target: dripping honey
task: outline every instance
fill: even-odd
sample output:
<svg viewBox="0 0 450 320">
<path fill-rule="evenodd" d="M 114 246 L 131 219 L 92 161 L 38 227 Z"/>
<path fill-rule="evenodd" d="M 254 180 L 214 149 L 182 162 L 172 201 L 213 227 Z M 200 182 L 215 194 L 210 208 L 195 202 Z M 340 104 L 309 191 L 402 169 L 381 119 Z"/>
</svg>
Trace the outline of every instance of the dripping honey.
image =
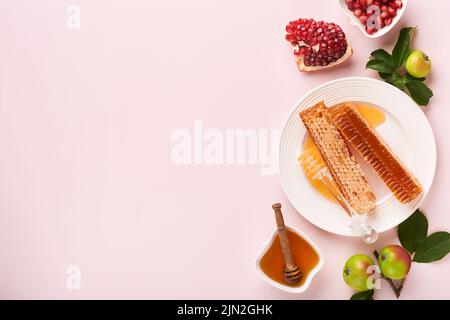
<svg viewBox="0 0 450 320">
<path fill-rule="evenodd" d="M 296 265 L 300 268 L 302 275 L 299 282 L 293 285 L 290 285 L 286 283 L 283 276 L 283 272 L 285 265 L 278 235 L 260 261 L 261 270 L 271 279 L 281 284 L 296 287 L 303 285 L 309 274 L 317 265 L 319 262 L 319 256 L 310 244 L 298 234 L 288 229 L 287 231 L 291 252 Z"/>
<path fill-rule="evenodd" d="M 382 124 L 385 120 L 385 116 L 383 112 L 378 108 L 374 106 L 368 104 L 360 103 L 352 103 L 355 104 L 358 110 L 372 128 L 374 128 Z M 319 192 L 322 196 L 331 201 L 337 203 L 333 196 L 320 181 L 307 174 L 306 175 L 308 180 L 314 189 Z M 321 159 L 320 153 L 313 141 L 309 136 L 307 136 L 303 145 L 303 152 L 307 151 L 316 158 Z M 337 105 L 330 108 L 330 112 L 339 105 Z"/>
</svg>

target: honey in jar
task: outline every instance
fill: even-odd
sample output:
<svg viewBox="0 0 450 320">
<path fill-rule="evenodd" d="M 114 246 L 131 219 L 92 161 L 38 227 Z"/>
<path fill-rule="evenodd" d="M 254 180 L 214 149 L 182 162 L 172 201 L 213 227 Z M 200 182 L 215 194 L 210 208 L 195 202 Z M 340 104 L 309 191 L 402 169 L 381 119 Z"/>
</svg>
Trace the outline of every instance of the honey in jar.
<svg viewBox="0 0 450 320">
<path fill-rule="evenodd" d="M 292 255 L 296 264 L 300 269 L 302 274 L 299 282 L 295 284 L 290 285 L 284 281 L 283 273 L 285 265 L 278 234 L 267 251 L 260 261 L 261 270 L 271 279 L 281 284 L 294 287 L 298 287 L 303 285 L 307 278 L 309 273 L 318 265 L 320 259 L 318 254 L 312 246 L 308 242 L 295 232 L 287 228 L 288 239 Z"/>
</svg>

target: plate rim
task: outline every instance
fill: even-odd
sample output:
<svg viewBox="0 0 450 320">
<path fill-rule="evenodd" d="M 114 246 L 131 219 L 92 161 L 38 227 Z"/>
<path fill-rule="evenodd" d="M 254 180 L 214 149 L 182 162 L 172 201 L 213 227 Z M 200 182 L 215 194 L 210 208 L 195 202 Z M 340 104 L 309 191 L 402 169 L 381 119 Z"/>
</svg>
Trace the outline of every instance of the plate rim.
<svg viewBox="0 0 450 320">
<path fill-rule="evenodd" d="M 281 174 L 282 160 L 282 143 L 289 121 L 300 105 L 300 104 L 316 91 L 318 91 L 324 87 L 332 85 L 336 83 L 347 81 L 362 81 L 380 84 L 390 89 L 401 93 L 413 102 L 426 120 L 425 124 L 431 135 L 433 142 L 430 146 L 430 151 L 432 154 L 432 171 L 430 183 L 428 189 L 424 191 L 414 206 L 416 209 L 395 225 L 384 229 L 377 230 L 380 234 L 389 231 L 396 227 L 408 218 L 419 208 L 426 198 L 434 182 L 437 169 L 437 145 L 435 136 L 431 125 L 427 116 L 423 112 L 420 106 L 415 103 L 405 92 L 381 80 L 367 77 L 357 76 L 349 76 L 327 81 L 309 90 L 295 103 L 284 122 L 280 137 L 280 142 L 278 148 L 278 178 L 282 187 L 283 192 L 288 199 L 291 205 L 295 208 L 296 212 L 313 225 L 324 231 L 334 234 L 349 237 L 360 237 L 356 234 L 349 234 L 327 229 L 315 223 L 297 209 L 288 192 L 286 192 L 286 184 Z"/>
</svg>

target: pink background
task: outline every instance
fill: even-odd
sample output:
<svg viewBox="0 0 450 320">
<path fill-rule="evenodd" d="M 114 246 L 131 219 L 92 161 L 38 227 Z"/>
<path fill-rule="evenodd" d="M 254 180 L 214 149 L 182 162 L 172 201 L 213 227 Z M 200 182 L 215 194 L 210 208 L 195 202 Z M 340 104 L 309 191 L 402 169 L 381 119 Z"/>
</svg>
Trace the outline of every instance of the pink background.
<svg viewBox="0 0 450 320">
<path fill-rule="evenodd" d="M 214 0 L 169 1 L 121 0 L 80 0 L 74 3 L 81 7 L 81 31 L 66 28 L 66 9 L 73 1 L 1 0 L 0 8 L 0 298 L 202 298 L 346 299 L 352 294 L 341 278 L 342 265 L 351 254 L 372 252 L 357 239 L 344 238 L 327 233 L 310 224 L 294 211 L 283 194 L 277 176 L 260 176 L 258 165 L 219 165 L 176 166 L 171 161 L 171 132 L 179 127 L 192 130 L 193 120 L 201 120 L 206 128 L 281 128 L 295 102 L 310 89 L 327 81 L 345 76 L 376 76 L 363 68 L 370 52 L 379 47 L 392 48 L 400 26 L 381 39 L 368 39 L 349 23 L 335 0 L 302 1 Z M 450 149 L 448 143 L 450 84 L 449 47 L 443 24 L 450 10 L 449 0 L 411 1 L 401 25 L 420 26 L 414 43 L 430 55 L 434 64 L 430 85 L 436 94 L 426 112 L 434 130 L 438 147 L 438 169 L 433 187 L 422 207 L 429 217 L 430 231 L 449 230 Z M 303 230 L 322 248 L 326 260 L 325 265 L 305 294 L 288 294 L 271 287 L 258 278 L 254 270 L 254 259 L 274 230 L 271 203 L 283 202 L 286 222 Z M 330 20 L 340 24 L 353 44 L 355 55 L 344 67 L 316 74 L 299 74 L 290 47 L 284 40 L 284 26 L 288 21 L 300 17 Z M 403 299 L 450 299 L 449 258 L 441 263 L 414 265 L 402 295 Z M 81 269 L 81 290 L 66 289 L 66 267 L 77 264 Z M 376 247 L 397 242 L 395 230 L 382 235 Z M 393 294 L 386 285 L 375 297 L 393 299 Z"/>
</svg>

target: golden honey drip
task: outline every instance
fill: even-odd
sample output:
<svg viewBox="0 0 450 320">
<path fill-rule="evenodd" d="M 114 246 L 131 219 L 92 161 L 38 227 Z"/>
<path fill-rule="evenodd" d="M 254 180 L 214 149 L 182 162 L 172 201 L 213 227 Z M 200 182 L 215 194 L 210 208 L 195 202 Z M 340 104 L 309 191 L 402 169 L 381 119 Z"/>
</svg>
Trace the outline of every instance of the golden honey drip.
<svg viewBox="0 0 450 320">
<path fill-rule="evenodd" d="M 358 110 L 371 127 L 374 128 L 384 123 L 385 119 L 384 113 L 376 107 L 366 104 L 359 103 L 355 104 Z M 333 196 L 323 184 L 317 179 L 313 179 L 310 172 L 302 165 L 304 171 L 308 180 L 314 189 L 318 191 L 322 196 L 331 201 L 337 203 Z M 319 151 L 311 138 L 307 136 L 303 145 L 302 151 L 306 151 L 314 157 L 314 158 L 323 160 L 321 155 Z M 330 111 L 332 111 L 338 107 L 339 105 L 330 108 Z"/>
</svg>

